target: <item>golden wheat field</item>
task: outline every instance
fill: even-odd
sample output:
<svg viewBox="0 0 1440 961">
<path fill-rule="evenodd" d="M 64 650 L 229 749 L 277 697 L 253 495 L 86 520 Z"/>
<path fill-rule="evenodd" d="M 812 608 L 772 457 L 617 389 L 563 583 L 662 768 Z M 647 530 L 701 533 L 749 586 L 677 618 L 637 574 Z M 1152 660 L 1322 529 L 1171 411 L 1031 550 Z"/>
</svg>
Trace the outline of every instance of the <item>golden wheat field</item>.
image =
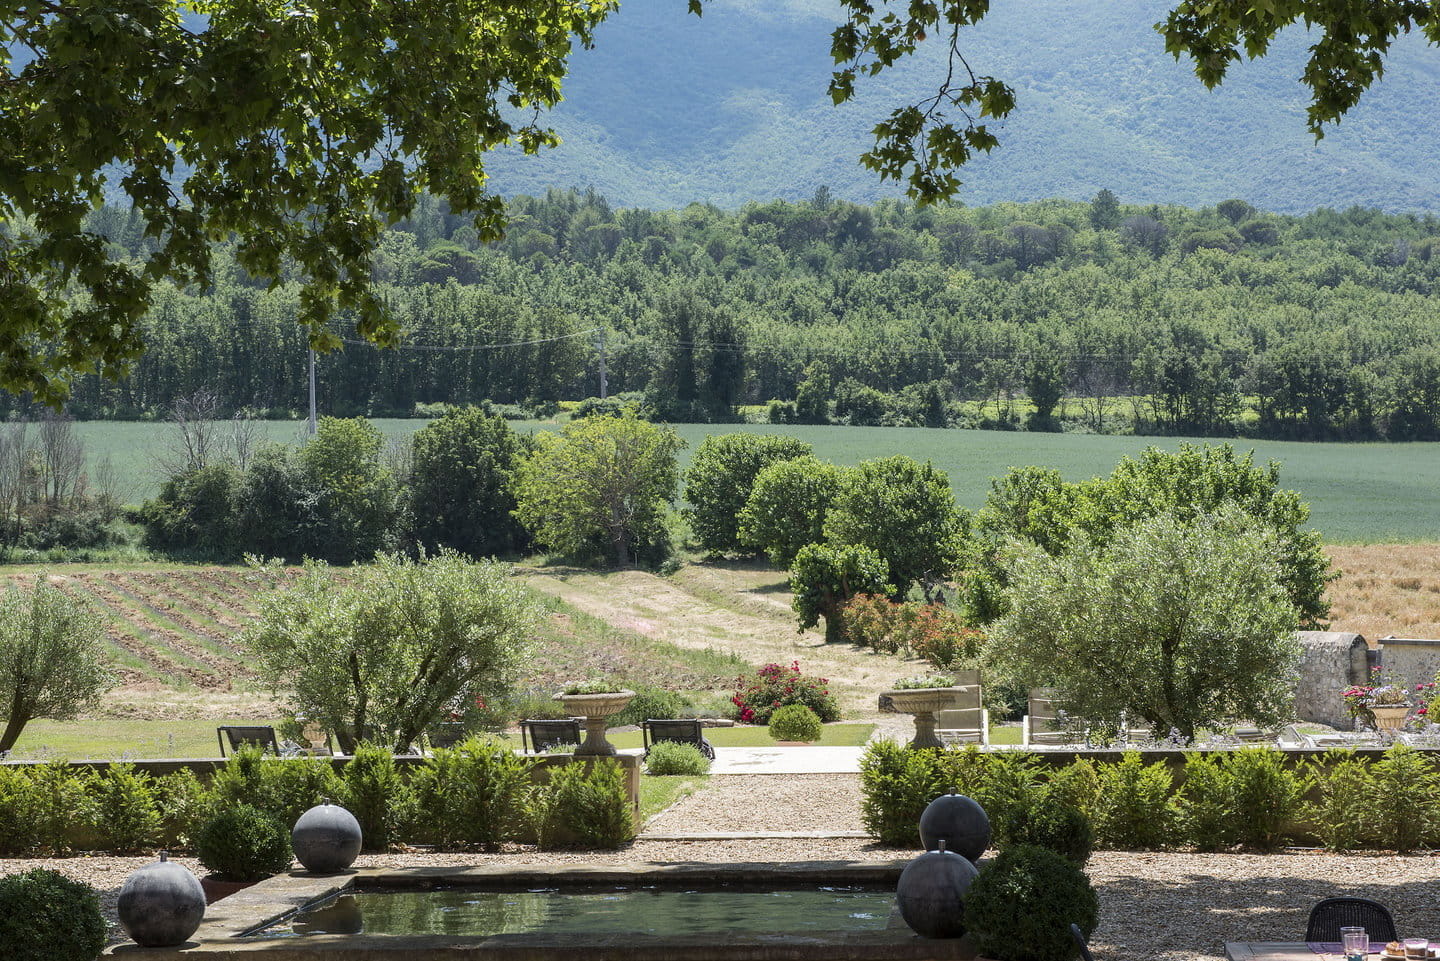
<svg viewBox="0 0 1440 961">
<path fill-rule="evenodd" d="M 1328 586 L 1333 630 L 1360 632 L 1369 642 L 1385 636 L 1440 638 L 1440 543 L 1382 544 L 1326 547 L 1339 577 Z"/>
</svg>

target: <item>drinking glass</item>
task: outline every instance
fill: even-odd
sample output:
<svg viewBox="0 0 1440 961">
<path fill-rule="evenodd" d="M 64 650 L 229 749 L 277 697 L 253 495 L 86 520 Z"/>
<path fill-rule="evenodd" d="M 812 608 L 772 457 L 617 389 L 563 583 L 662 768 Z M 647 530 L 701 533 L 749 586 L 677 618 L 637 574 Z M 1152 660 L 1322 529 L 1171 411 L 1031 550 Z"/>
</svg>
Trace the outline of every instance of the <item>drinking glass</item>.
<svg viewBox="0 0 1440 961">
<path fill-rule="evenodd" d="M 1369 947 L 1368 936 L 1364 927 L 1356 926 L 1346 926 L 1340 928 L 1343 951 L 1346 961 L 1365 961 Z"/>
<path fill-rule="evenodd" d="M 1428 940 L 1423 938 L 1406 938 L 1403 943 L 1405 955 L 1407 959 L 1423 959 L 1427 957 L 1429 945 Z"/>
</svg>

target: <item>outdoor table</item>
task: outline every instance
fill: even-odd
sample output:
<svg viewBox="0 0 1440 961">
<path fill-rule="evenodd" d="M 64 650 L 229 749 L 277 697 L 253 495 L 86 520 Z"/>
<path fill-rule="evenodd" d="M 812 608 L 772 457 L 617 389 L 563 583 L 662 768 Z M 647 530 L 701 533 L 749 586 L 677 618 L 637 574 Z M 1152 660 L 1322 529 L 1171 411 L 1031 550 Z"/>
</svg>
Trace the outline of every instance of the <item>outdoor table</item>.
<svg viewBox="0 0 1440 961">
<path fill-rule="evenodd" d="M 1338 942 L 1329 943 L 1321 942 L 1226 942 L 1225 947 L 1226 957 L 1231 961 L 1343 961 L 1342 945 Z M 1386 942 L 1372 942 L 1369 951 L 1373 961 L 1384 950 Z"/>
</svg>

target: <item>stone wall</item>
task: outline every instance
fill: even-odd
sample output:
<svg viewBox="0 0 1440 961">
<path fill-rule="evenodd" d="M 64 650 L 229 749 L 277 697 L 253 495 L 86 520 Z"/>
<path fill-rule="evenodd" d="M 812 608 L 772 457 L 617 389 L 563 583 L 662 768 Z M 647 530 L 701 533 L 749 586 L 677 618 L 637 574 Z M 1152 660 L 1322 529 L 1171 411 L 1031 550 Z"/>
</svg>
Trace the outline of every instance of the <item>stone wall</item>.
<svg viewBox="0 0 1440 961">
<path fill-rule="evenodd" d="M 1420 682 L 1434 681 L 1440 670 L 1440 640 L 1386 637 L 1378 641 L 1381 667 L 1387 674 L 1392 675 L 1413 689 L 1414 685 Z"/>
<path fill-rule="evenodd" d="M 1295 703 L 1296 716 L 1302 720 L 1324 724 L 1343 730 L 1351 730 L 1355 724 L 1346 709 L 1340 693 L 1347 687 L 1364 682 L 1368 678 L 1367 644 L 1360 634 L 1340 632 L 1301 631 L 1299 635 L 1302 653 Z"/>
</svg>

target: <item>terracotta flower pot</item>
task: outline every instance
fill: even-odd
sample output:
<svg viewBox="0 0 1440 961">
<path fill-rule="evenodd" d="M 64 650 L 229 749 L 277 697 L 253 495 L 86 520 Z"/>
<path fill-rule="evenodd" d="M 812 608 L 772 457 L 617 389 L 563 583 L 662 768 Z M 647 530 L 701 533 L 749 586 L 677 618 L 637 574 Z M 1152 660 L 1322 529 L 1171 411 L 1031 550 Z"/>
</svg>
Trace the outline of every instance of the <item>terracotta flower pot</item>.
<svg viewBox="0 0 1440 961">
<path fill-rule="evenodd" d="M 1370 710 L 1374 717 L 1377 730 L 1397 731 L 1402 729 L 1411 709 L 1409 705 L 1371 705 Z"/>
</svg>

